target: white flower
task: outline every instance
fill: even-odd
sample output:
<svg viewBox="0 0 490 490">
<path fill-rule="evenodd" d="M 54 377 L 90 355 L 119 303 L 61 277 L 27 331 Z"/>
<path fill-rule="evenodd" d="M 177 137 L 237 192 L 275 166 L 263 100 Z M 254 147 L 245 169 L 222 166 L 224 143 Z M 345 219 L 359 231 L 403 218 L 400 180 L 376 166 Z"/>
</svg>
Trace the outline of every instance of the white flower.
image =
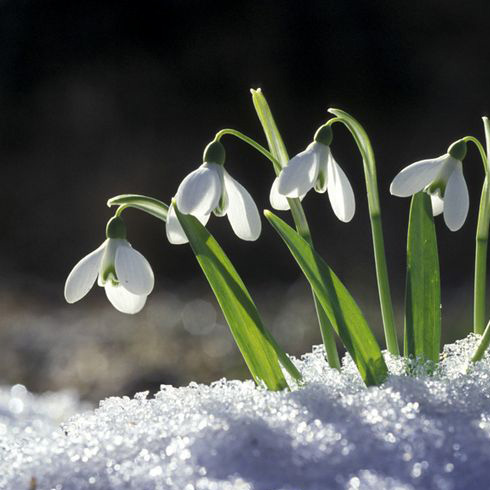
<svg viewBox="0 0 490 490">
<path fill-rule="evenodd" d="M 134 314 L 140 311 L 143 307 L 154 286 L 154 277 L 151 267 L 142 254 L 132 248 L 125 238 L 107 238 L 99 248 L 89 254 L 77 263 L 66 280 L 64 293 L 67 303 L 73 303 L 79 301 L 89 292 L 98 277 L 98 285 L 104 288 L 108 299 L 117 310 L 129 314 Z"/>
<path fill-rule="evenodd" d="M 175 198 L 176 204 L 180 212 L 194 215 L 204 225 L 208 222 L 211 213 L 221 216 L 227 216 L 233 230 L 238 237 L 244 240 L 254 241 L 259 237 L 261 230 L 261 222 L 257 206 L 246 189 L 228 174 L 223 166 L 224 160 L 224 149 L 220 149 L 223 153 L 222 158 L 218 158 L 214 153 L 209 156 L 208 150 L 212 144 L 222 146 L 219 142 L 212 142 L 205 152 L 205 163 L 185 177 L 178 188 Z M 166 233 L 170 242 L 174 244 L 187 243 L 187 238 L 177 218 L 172 204 L 168 211 L 166 226 Z"/>
<path fill-rule="evenodd" d="M 286 198 L 296 198 L 303 199 L 307 192 L 314 188 L 316 192 L 323 193 L 327 191 L 331 205 L 336 216 L 343 222 L 349 222 L 355 214 L 355 200 L 353 190 L 347 177 L 332 155 L 329 144 L 325 144 L 325 141 L 331 143 L 331 131 L 329 127 L 323 126 L 318 130 L 314 140 L 305 150 L 293 157 L 283 169 L 272 185 L 270 196 L 271 205 L 276 209 L 281 210 L 290 209 Z M 327 138 L 322 137 L 321 132 L 329 130 Z"/>
<path fill-rule="evenodd" d="M 462 168 L 462 161 L 466 153 L 466 144 L 461 140 L 452 145 L 446 154 L 434 159 L 428 159 L 416 162 L 406 167 L 398 173 L 391 184 L 390 189 L 391 194 L 401 197 L 407 197 L 421 191 L 428 193 L 431 198 L 433 215 L 436 216 L 444 212 L 444 220 L 449 229 L 453 231 L 460 229 L 465 222 L 469 207 L 469 195 Z"/>
</svg>

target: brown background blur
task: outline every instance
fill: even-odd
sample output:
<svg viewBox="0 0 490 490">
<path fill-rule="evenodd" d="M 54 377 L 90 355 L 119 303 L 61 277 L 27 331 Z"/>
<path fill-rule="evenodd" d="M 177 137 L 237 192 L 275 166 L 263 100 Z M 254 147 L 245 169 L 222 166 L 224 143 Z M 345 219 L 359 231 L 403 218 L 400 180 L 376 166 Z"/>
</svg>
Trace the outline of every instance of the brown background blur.
<svg viewBox="0 0 490 490">
<path fill-rule="evenodd" d="M 413 161 L 442 154 L 453 140 L 468 134 L 483 138 L 480 117 L 489 113 L 490 49 L 489 2 L 313 1 L 212 2 L 208 1 L 99 1 L 1 0 L 0 5 L 0 303 L 0 383 L 23 383 L 35 391 L 75 387 L 88 399 L 158 387 L 160 383 L 184 384 L 192 380 L 206 382 L 224 376 L 248 376 L 213 298 L 188 246 L 169 246 L 161 223 L 135 211 L 126 212 L 130 242 L 151 261 L 158 283 L 142 313 L 132 318 L 114 311 L 99 288 L 74 307 L 63 303 L 63 281 L 74 264 L 103 240 L 105 223 L 112 213 L 104 206 L 108 197 L 127 192 L 147 194 L 168 202 L 182 178 L 201 162 L 202 150 L 219 128 L 234 127 L 264 142 L 251 102 L 249 87 L 263 87 L 291 155 L 306 147 L 317 127 L 326 120 L 329 105 L 343 108 L 357 116 L 370 134 L 377 158 L 386 245 L 399 326 L 403 326 L 404 257 L 409 200 L 390 197 L 389 183 L 401 167 Z M 289 352 L 299 355 L 320 341 L 307 288 L 286 250 L 266 223 L 259 242 L 242 243 L 232 234 L 226 219 L 212 219 L 209 227 L 242 274 L 270 328 Z M 335 132 L 333 152 L 349 176 L 357 194 L 357 214 L 349 226 L 336 221 L 326 195 L 310 194 L 304 202 L 317 247 L 358 299 L 376 331 L 380 332 L 370 233 L 361 163 L 351 138 L 339 127 Z M 444 339 L 462 337 L 470 326 L 474 233 L 483 172 L 476 152 L 471 147 L 464 169 L 470 190 L 471 211 L 463 230 L 451 234 L 438 219 L 443 289 Z M 269 163 L 242 143 L 227 137 L 228 171 L 249 189 L 261 209 L 267 207 L 273 172 Z"/>
</svg>

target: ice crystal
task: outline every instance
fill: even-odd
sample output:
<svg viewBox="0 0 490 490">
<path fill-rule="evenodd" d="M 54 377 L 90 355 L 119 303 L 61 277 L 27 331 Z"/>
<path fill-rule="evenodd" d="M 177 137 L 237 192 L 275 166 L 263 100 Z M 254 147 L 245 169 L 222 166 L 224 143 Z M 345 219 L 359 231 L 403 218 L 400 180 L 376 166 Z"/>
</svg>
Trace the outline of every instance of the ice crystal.
<svg viewBox="0 0 490 490">
<path fill-rule="evenodd" d="M 296 362 L 307 382 L 289 392 L 274 393 L 258 388 L 251 382 L 221 380 L 209 385 L 191 384 L 183 389 L 165 385 L 153 398 L 143 392 L 132 398 L 110 398 L 103 401 L 98 409 L 73 416 L 58 427 L 59 419 L 68 416 L 74 407 L 74 400 L 61 396 L 35 398 L 20 387 L 0 391 L 0 487 L 8 489 L 65 490 L 102 490 L 117 489 L 158 490 L 309 490 L 343 489 L 352 490 L 412 490 L 417 489 L 452 490 L 478 488 L 490 477 L 490 361 L 487 357 L 469 369 L 468 362 L 478 339 L 473 335 L 445 348 L 440 367 L 431 373 L 413 361 L 408 362 L 385 353 L 391 375 L 382 387 L 365 388 L 350 358 L 345 358 L 341 374 L 325 365 L 323 349 L 319 347 Z"/>
</svg>

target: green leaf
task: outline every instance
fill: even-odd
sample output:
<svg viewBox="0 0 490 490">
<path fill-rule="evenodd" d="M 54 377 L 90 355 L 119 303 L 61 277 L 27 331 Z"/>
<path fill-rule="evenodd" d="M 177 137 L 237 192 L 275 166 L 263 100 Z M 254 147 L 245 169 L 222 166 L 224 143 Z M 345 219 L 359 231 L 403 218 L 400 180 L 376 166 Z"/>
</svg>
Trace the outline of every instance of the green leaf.
<svg viewBox="0 0 490 490">
<path fill-rule="evenodd" d="M 441 327 L 441 315 L 440 304 L 441 298 L 439 264 L 437 242 L 430 196 L 422 191 L 413 196 L 410 211 L 407 246 L 407 267 L 406 290 L 405 319 L 405 345 L 404 350 L 405 356 L 421 357 L 426 360 L 437 362 L 439 358 Z"/>
<path fill-rule="evenodd" d="M 193 251 L 220 305 L 235 340 L 256 383 L 263 381 L 270 390 L 281 390 L 288 387 L 280 367 L 280 361 L 286 370 L 297 380 L 301 380 L 301 375 L 287 356 L 280 348 L 264 326 L 254 302 L 237 272 L 228 258 L 217 242 L 194 216 L 182 214 L 175 205 L 175 210 L 180 223 L 186 234 Z"/>
<path fill-rule="evenodd" d="M 263 213 L 286 244 L 305 275 L 320 302 L 330 321 L 356 365 L 366 385 L 379 385 L 387 378 L 387 367 L 378 344 L 363 315 L 357 304 L 348 291 L 335 274 L 309 244 L 301 236 L 282 220 L 269 211 Z"/>
<path fill-rule="evenodd" d="M 119 195 L 112 198 L 107 201 L 107 207 L 116 206 L 130 207 L 138 209 L 147 213 L 165 222 L 167 218 L 168 206 L 163 202 L 153 198 L 142 195 L 132 194 L 126 194 L 122 195 Z"/>
<path fill-rule="evenodd" d="M 255 90 L 251 89 L 253 103 L 258 117 L 262 125 L 268 144 L 270 150 L 272 154 L 279 162 L 282 167 L 286 166 L 289 160 L 289 157 L 287 151 L 268 104 L 260 88 Z M 280 168 L 275 168 L 277 174 L 282 169 Z"/>
</svg>

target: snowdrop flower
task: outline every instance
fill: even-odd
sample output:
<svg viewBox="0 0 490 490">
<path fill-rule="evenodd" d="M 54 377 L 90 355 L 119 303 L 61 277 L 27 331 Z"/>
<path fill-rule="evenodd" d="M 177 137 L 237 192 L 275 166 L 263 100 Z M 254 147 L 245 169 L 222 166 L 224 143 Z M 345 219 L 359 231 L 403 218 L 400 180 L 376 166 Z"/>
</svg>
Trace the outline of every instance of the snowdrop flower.
<svg viewBox="0 0 490 490">
<path fill-rule="evenodd" d="M 333 136 L 330 126 L 324 125 L 317 130 L 313 142 L 304 150 L 291 159 L 273 183 L 270 194 L 270 202 L 275 209 L 282 210 L 290 209 L 286 198 L 296 198 L 303 199 L 307 192 L 314 188 L 316 192 L 323 193 L 327 191 L 332 208 L 336 216 L 343 222 L 348 222 L 353 218 L 355 211 L 355 197 L 350 183 L 345 173 L 337 163 L 331 153 L 330 146 Z"/>
<path fill-rule="evenodd" d="M 398 173 L 391 184 L 390 189 L 391 194 L 401 197 L 407 197 L 421 191 L 428 193 L 431 198 L 433 213 L 434 217 L 444 212 L 444 220 L 450 231 L 455 231 L 461 228 L 465 221 L 469 207 L 469 198 L 467 186 L 463 175 L 462 162 L 466 154 L 467 149 L 464 140 L 459 140 L 450 146 L 447 153 L 435 159 L 428 159 L 416 162 L 406 167 Z"/>
<path fill-rule="evenodd" d="M 175 197 L 176 205 L 180 212 L 193 215 L 205 226 L 212 212 L 217 216 L 227 216 L 233 230 L 238 237 L 244 240 L 255 241 L 261 233 L 261 222 L 257 206 L 246 189 L 228 174 L 224 168 L 225 156 L 225 149 L 219 141 L 212 141 L 204 151 L 203 163 L 200 167 L 186 176 L 179 186 Z M 166 225 L 166 232 L 168 240 L 173 244 L 187 243 L 187 238 L 177 218 L 173 204 L 170 205 Z"/>
<path fill-rule="evenodd" d="M 67 303 L 73 303 L 79 301 L 89 292 L 98 277 L 98 285 L 104 288 L 108 299 L 117 310 L 129 314 L 134 314 L 140 311 L 143 307 L 154 286 L 154 275 L 148 262 L 140 253 L 133 249 L 126 239 L 126 226 L 120 217 L 113 217 L 108 223 L 106 232 L 107 238 L 99 248 L 89 254 L 77 263 L 66 280 L 64 293 Z"/>
</svg>

